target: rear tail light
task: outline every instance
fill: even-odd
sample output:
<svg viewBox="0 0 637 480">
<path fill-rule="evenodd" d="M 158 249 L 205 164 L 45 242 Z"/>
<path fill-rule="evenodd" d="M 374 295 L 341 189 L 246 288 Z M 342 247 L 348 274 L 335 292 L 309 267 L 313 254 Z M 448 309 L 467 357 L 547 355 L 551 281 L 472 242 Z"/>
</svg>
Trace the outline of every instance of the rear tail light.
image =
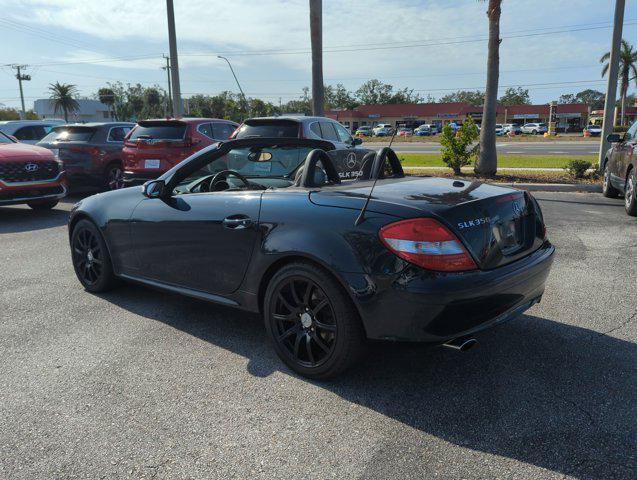
<svg viewBox="0 0 637 480">
<path fill-rule="evenodd" d="M 411 263 L 427 269 L 446 272 L 478 269 L 474 261 L 458 238 L 439 222 L 431 218 L 417 218 L 395 222 L 381 228 L 379 232 L 380 239 L 386 247 L 399 257 Z"/>
<path fill-rule="evenodd" d="M 97 147 L 87 146 L 74 146 L 69 148 L 69 150 L 73 152 L 80 153 L 87 153 L 91 155 L 100 155 L 104 153 L 101 149 Z"/>
</svg>

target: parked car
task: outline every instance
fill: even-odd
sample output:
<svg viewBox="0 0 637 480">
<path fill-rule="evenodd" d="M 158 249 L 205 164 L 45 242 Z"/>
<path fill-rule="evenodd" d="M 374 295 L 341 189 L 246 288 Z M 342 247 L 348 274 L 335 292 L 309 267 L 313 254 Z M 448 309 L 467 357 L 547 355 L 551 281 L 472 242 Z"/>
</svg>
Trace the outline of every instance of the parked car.
<svg viewBox="0 0 637 480">
<path fill-rule="evenodd" d="M 504 124 L 503 126 L 504 132 L 505 134 L 512 133 L 516 135 L 522 133 L 521 127 L 519 125 L 510 123 L 508 124 Z"/>
<path fill-rule="evenodd" d="M 357 137 L 368 137 L 373 135 L 372 127 L 370 126 L 365 126 L 365 125 L 357 128 L 355 135 Z"/>
<path fill-rule="evenodd" d="M 545 123 L 525 123 L 521 128 L 521 133 L 525 133 L 534 135 L 546 133 L 549 129 Z"/>
<path fill-rule="evenodd" d="M 53 208 L 67 193 L 67 187 L 62 164 L 50 150 L 36 146 L 17 142 L 4 133 L 0 132 L 0 206 L 16 204 L 26 204 L 34 210 L 44 210 Z"/>
<path fill-rule="evenodd" d="M 389 124 L 377 124 L 373 129 L 373 134 L 376 136 L 388 136 L 393 135 L 394 131 L 394 128 Z"/>
<path fill-rule="evenodd" d="M 277 117 L 260 117 L 245 120 L 233 134 L 231 139 L 240 139 L 260 137 L 295 138 L 307 138 L 328 141 L 334 148 L 332 154 L 338 171 L 342 178 L 350 178 L 358 173 L 363 164 L 363 157 L 371 151 L 360 146 L 363 141 L 359 138 L 353 138 L 347 129 L 338 122 L 332 119 L 324 117 L 300 116 L 281 116 Z"/>
<path fill-rule="evenodd" d="M 413 134 L 412 130 L 410 128 L 402 127 L 400 128 L 398 128 L 397 135 L 398 136 L 404 136 L 402 137 L 412 136 Z"/>
<path fill-rule="evenodd" d="M 433 124 L 429 124 L 429 128 L 431 133 L 431 135 L 437 135 L 441 130 L 442 129 L 437 126 L 439 125 Z"/>
<path fill-rule="evenodd" d="M 628 215 L 637 216 L 637 150 L 637 122 L 635 122 L 623 136 L 619 134 L 611 134 L 607 138 L 611 145 L 610 149 L 606 153 L 604 161 L 601 167 L 603 172 L 603 185 L 602 190 L 604 196 L 614 198 L 622 194 L 624 195 L 625 208 Z"/>
<path fill-rule="evenodd" d="M 102 123 L 73 124 L 54 127 L 50 133 L 36 145 L 52 150 L 64 164 L 67 180 L 70 186 L 90 186 L 111 190 L 123 187 L 123 171 L 122 150 L 124 138 L 136 124 L 126 122 L 106 122 Z"/>
<path fill-rule="evenodd" d="M 430 126 L 426 124 L 423 124 L 414 129 L 414 134 L 417 136 L 427 136 L 432 135 L 432 132 Z"/>
<path fill-rule="evenodd" d="M 495 131 L 496 135 L 500 136 L 505 134 L 504 126 L 501 124 L 496 124 L 495 129 Z"/>
<path fill-rule="evenodd" d="M 23 120 L 1 121 L 0 124 L 0 132 L 13 136 L 21 143 L 35 144 L 47 135 L 54 126 L 66 123 L 62 120 L 53 120 L 55 119 L 42 121 L 36 120 Z"/>
<path fill-rule="evenodd" d="M 360 180 L 341 182 L 329 153 L 334 146 L 325 140 L 257 137 L 232 140 L 207 147 L 140 189 L 123 189 L 85 198 L 73 209 L 68 223 L 73 266 L 79 281 L 88 292 L 107 292 L 121 278 L 165 290 L 262 314 L 268 335 L 281 361 L 303 376 L 325 379 L 337 375 L 360 358 L 366 339 L 427 342 L 464 350 L 477 342 L 470 335 L 519 315 L 542 298 L 555 250 L 547 238 L 540 206 L 528 192 L 474 182 L 432 177 L 405 177 L 396 152 L 386 147 L 374 155 L 373 167 Z"/>
<path fill-rule="evenodd" d="M 602 127 L 599 125 L 587 125 L 583 131 L 587 131 L 590 136 L 601 136 L 602 131 Z"/>
<path fill-rule="evenodd" d="M 154 179 L 197 151 L 205 147 L 223 140 L 227 140 L 237 127 L 236 123 L 227 120 L 206 118 L 182 118 L 178 119 L 159 119 L 139 121 L 124 140 L 124 145 L 122 151 L 122 157 L 124 164 L 124 186 L 140 184 L 147 180 Z"/>
</svg>

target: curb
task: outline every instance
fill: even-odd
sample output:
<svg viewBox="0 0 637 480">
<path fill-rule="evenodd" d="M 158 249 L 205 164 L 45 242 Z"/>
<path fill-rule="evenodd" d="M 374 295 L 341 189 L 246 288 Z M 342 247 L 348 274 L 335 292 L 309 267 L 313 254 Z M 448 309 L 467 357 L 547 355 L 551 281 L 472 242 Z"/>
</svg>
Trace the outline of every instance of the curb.
<svg viewBox="0 0 637 480">
<path fill-rule="evenodd" d="M 494 185 L 502 186 L 519 189 L 530 191 L 564 192 L 585 192 L 602 193 L 602 187 L 598 184 L 557 184 L 535 183 L 511 183 L 489 182 Z"/>
</svg>

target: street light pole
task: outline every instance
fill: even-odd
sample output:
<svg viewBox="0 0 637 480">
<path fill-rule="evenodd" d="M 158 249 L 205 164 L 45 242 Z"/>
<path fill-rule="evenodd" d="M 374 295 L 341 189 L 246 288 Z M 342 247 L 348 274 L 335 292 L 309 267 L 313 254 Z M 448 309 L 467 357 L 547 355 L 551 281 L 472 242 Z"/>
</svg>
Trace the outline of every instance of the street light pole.
<svg viewBox="0 0 637 480">
<path fill-rule="evenodd" d="M 7 65 L 9 66 L 17 71 L 16 78 L 19 83 L 19 87 L 21 103 L 21 108 L 20 115 L 21 119 L 26 119 L 26 112 L 24 98 L 22 82 L 31 80 L 31 75 L 21 74 L 21 69 L 26 68 L 26 65 Z"/>
<path fill-rule="evenodd" d="M 177 48 L 173 0 L 167 0 L 167 14 L 169 39 L 170 61 L 170 71 L 172 82 L 172 93 L 173 115 L 175 117 L 182 117 L 182 108 L 180 87 Z"/>
<path fill-rule="evenodd" d="M 250 116 L 247 99 L 246 98 L 241 86 L 236 75 L 230 62 L 226 57 L 222 56 L 217 56 L 217 58 L 225 60 L 227 63 L 236 82 L 244 102 L 245 107 L 246 111 L 248 114 L 248 116 Z"/>
<path fill-rule="evenodd" d="M 609 144 L 606 138 L 613 131 L 614 117 L 614 110 L 615 106 L 618 77 L 619 63 L 619 57 L 621 45 L 623 20 L 624 16 L 625 0 L 616 0 L 615 7 L 613 32 L 609 63 L 608 78 L 605 101 L 603 123 L 599 154 L 599 167 L 601 170 L 606 152 L 609 148 Z"/>
</svg>

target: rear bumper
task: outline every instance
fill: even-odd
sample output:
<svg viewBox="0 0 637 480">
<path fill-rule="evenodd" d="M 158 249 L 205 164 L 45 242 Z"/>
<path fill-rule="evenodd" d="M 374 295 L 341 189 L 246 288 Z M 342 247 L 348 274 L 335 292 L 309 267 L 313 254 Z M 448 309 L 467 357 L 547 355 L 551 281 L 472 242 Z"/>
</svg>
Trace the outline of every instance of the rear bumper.
<svg viewBox="0 0 637 480">
<path fill-rule="evenodd" d="M 443 343 L 457 337 L 471 334 L 515 317 L 541 299 L 553 259 L 555 248 L 547 241 L 538 251 L 516 262 L 490 271 L 443 273 L 425 271 L 416 267 L 409 267 L 398 275 L 374 278 L 363 274 L 343 274 L 343 278 L 349 284 L 369 338 L 373 339 Z"/>
<path fill-rule="evenodd" d="M 61 172 L 56 178 L 48 181 L 19 182 L 7 183 L 0 181 L 0 206 L 20 204 L 26 203 L 34 201 L 60 199 L 65 197 L 68 192 L 64 172 Z"/>
<path fill-rule="evenodd" d="M 126 187 L 138 185 L 141 185 L 147 181 L 156 179 L 164 173 L 159 171 L 153 172 L 142 172 L 124 171 L 124 186 Z"/>
</svg>

